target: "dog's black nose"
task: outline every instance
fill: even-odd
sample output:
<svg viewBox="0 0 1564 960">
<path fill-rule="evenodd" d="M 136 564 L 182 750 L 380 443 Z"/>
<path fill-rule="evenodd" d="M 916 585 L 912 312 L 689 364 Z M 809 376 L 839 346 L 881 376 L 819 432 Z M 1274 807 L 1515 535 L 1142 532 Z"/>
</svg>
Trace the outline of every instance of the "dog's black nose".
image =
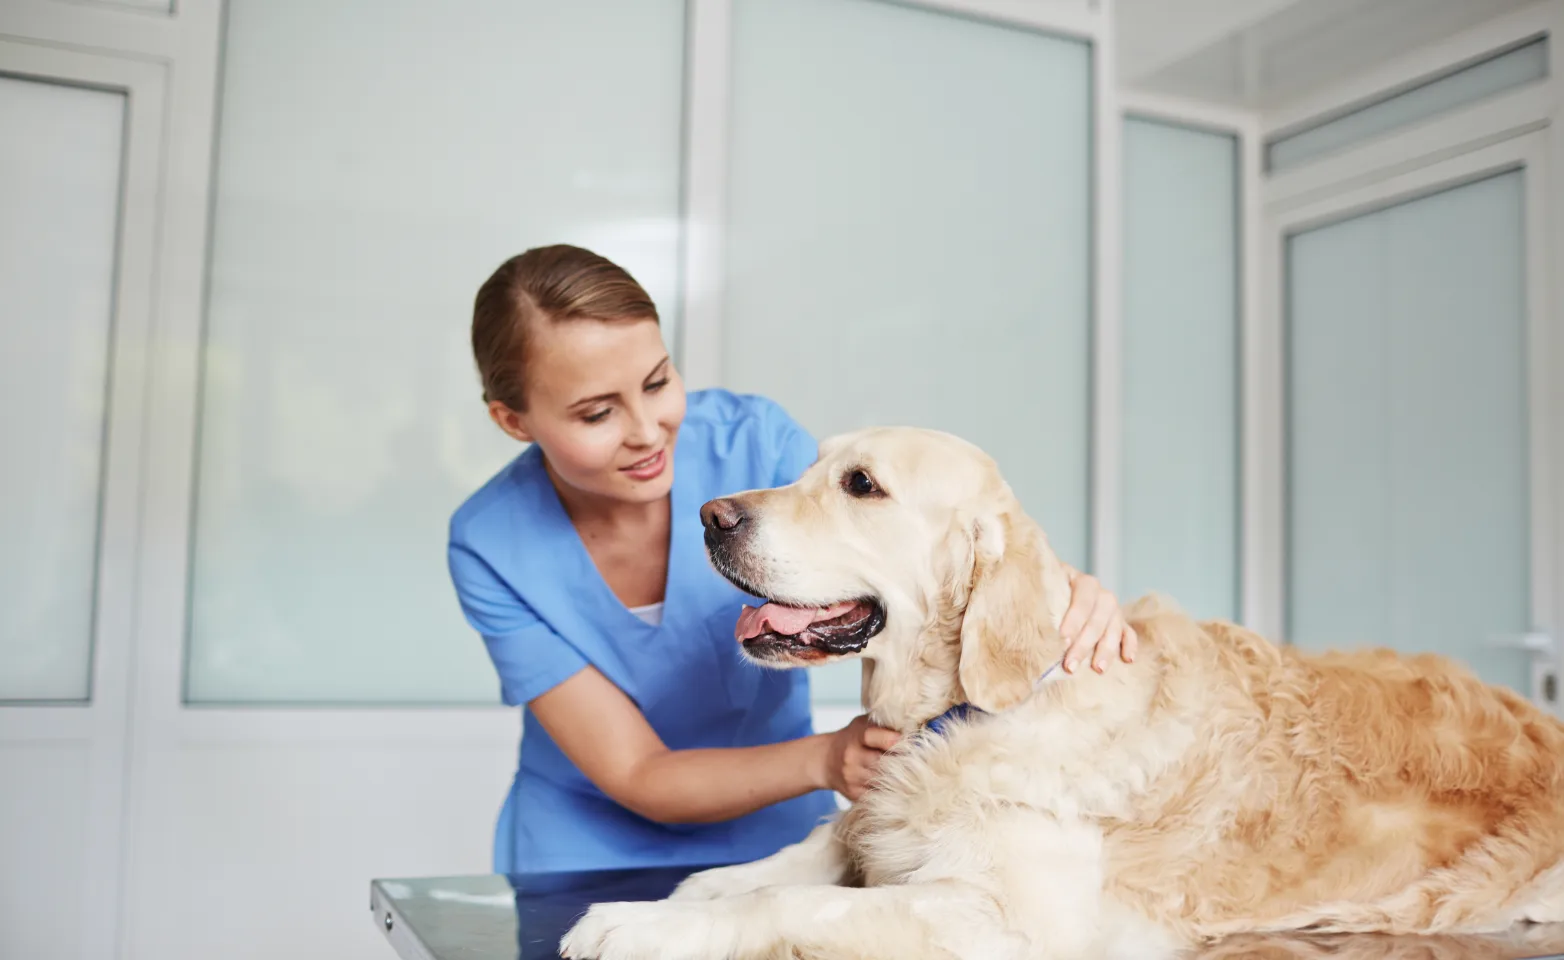
<svg viewBox="0 0 1564 960">
<path fill-rule="evenodd" d="M 739 528 L 745 521 L 746 517 L 742 508 L 736 501 L 724 498 L 707 502 L 701 509 L 701 520 L 709 535 L 716 534 L 730 534 Z"/>
</svg>

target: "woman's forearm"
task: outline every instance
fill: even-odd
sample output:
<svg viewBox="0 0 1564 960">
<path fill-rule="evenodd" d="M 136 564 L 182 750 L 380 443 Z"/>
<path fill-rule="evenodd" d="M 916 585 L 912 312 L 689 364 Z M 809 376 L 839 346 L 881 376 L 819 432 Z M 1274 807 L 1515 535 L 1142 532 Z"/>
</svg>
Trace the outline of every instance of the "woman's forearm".
<svg viewBox="0 0 1564 960">
<path fill-rule="evenodd" d="M 643 816 L 662 823 L 709 823 L 733 819 L 827 786 L 825 767 L 828 749 L 827 736 L 814 736 L 755 747 L 667 750 L 647 756 L 628 770 L 621 782 L 608 791 L 619 802 Z"/>
<path fill-rule="evenodd" d="M 609 798 L 644 817 L 663 823 L 707 823 L 732 819 L 827 786 L 833 737 L 819 735 L 753 747 L 670 750 L 658 736 L 634 703 L 597 671 L 589 667 L 529 703 L 530 719 L 541 723 L 565 755 Z"/>
</svg>

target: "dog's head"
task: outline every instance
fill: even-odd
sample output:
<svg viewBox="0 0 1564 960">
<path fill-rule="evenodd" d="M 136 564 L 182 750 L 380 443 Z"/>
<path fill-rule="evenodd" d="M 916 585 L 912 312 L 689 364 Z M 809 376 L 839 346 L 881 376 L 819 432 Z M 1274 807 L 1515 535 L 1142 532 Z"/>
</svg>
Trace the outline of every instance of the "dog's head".
<svg viewBox="0 0 1564 960">
<path fill-rule="evenodd" d="M 952 704 L 966 701 L 984 710 L 1002 710 L 1024 700 L 1065 648 L 1057 629 L 1069 597 L 1068 577 L 1037 526 L 1026 516 L 990 458 L 971 444 L 947 434 L 907 428 L 876 428 L 826 440 L 817 463 L 792 486 L 744 493 L 712 501 L 702 508 L 707 548 L 715 568 L 742 590 L 770 601 L 758 609 L 745 609 L 736 630 L 749 658 L 771 666 L 811 666 L 857 655 L 866 658 L 868 704 L 877 721 L 905 727 L 927 719 Z"/>
</svg>

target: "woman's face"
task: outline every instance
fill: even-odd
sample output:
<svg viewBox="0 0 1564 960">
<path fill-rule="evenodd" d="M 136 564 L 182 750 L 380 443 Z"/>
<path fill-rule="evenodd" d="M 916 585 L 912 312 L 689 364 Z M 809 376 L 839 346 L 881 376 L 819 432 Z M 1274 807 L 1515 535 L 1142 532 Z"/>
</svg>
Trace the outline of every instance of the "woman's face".
<svg viewBox="0 0 1564 960">
<path fill-rule="evenodd" d="M 686 393 L 665 349 L 658 325 L 652 320 L 613 323 L 582 319 L 558 323 L 542 322 L 534 327 L 527 373 L 527 411 L 518 413 L 497 402 L 489 404 L 494 421 L 516 440 L 538 443 L 557 481 L 580 492 L 619 501 L 645 503 L 667 496 L 672 484 L 674 444 L 686 409 Z"/>
</svg>

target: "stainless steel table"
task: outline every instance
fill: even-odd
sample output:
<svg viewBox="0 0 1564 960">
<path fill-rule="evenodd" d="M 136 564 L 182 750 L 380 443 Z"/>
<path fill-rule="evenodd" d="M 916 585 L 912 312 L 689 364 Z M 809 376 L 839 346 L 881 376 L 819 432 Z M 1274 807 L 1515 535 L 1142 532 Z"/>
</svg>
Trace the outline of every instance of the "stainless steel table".
<svg viewBox="0 0 1564 960">
<path fill-rule="evenodd" d="M 488 875 L 372 881 L 370 905 L 374 920 L 403 960 L 558 960 L 557 942 L 593 902 L 663 899 L 694 869 L 693 868 L 523 875 Z"/>
<path fill-rule="evenodd" d="M 403 960 L 557 960 L 557 942 L 590 904 L 609 901 L 662 899 L 689 873 L 689 868 L 517 876 L 483 875 L 458 877 L 374 880 L 371 885 L 371 909 L 374 921 Z M 1398 938 L 1365 935 L 1304 937 L 1244 937 L 1194 951 L 1188 960 L 1313 960 L 1324 957 L 1376 960 L 1564 960 L 1564 925 L 1524 928 L 1504 937 L 1454 937 Z"/>
</svg>

